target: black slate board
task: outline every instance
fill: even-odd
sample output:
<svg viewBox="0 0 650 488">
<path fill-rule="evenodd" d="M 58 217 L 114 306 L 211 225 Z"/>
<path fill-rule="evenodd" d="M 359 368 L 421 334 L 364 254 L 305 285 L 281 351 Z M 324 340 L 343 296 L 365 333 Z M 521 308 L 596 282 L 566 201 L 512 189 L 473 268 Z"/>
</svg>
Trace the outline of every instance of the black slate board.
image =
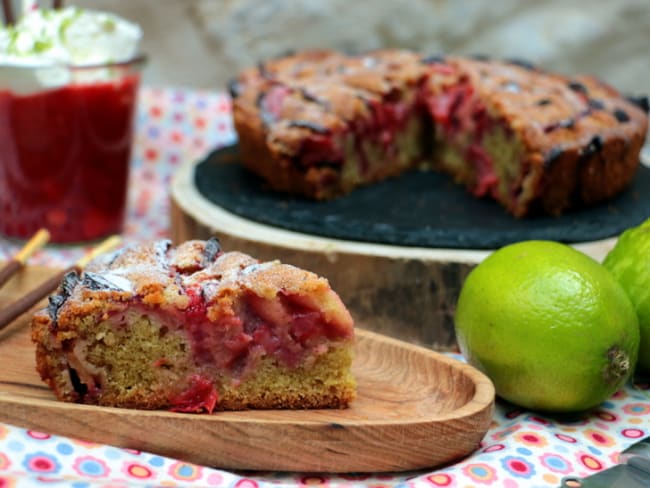
<svg viewBox="0 0 650 488">
<path fill-rule="evenodd" d="M 494 249 L 513 242 L 531 239 L 553 240 L 570 243 L 589 242 L 615 236 L 627 228 L 637 225 L 650 216 L 650 169 L 641 165 L 632 186 L 613 200 L 590 208 L 577 210 L 560 217 L 542 216 L 525 219 L 515 219 L 493 200 L 475 198 L 453 183 L 447 175 L 430 171 L 412 171 L 397 178 L 360 188 L 345 196 L 328 202 L 317 202 L 281 194 L 267 189 L 261 179 L 238 164 L 238 150 L 235 144 L 214 151 L 195 168 L 195 183 L 200 193 L 207 199 L 225 210 L 252 221 L 313 235 L 346 240 L 405 246 L 465 249 Z"/>
</svg>

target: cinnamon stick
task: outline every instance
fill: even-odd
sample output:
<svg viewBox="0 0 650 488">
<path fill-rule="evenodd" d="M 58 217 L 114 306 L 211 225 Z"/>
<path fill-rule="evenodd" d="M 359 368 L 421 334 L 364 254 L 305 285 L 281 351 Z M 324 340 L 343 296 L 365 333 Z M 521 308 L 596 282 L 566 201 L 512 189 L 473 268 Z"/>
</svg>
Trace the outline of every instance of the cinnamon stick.
<svg viewBox="0 0 650 488">
<path fill-rule="evenodd" d="M 12 0 L 2 0 L 2 4 L 5 23 L 8 25 L 11 25 L 15 23 L 15 17 L 13 11 Z"/>
<path fill-rule="evenodd" d="M 7 282 L 12 276 L 22 268 L 22 264 L 13 257 L 0 271 L 0 286 Z"/>
<path fill-rule="evenodd" d="M 18 317 L 48 295 L 54 292 L 60 283 L 64 275 L 71 270 L 81 271 L 76 265 L 57 273 L 34 289 L 1 310 L 0 311 L 0 331 L 12 322 Z"/>
<path fill-rule="evenodd" d="M 0 331 L 12 322 L 23 313 L 27 311 L 45 297 L 54 292 L 61 282 L 65 274 L 71 271 L 81 272 L 84 267 L 94 258 L 116 247 L 120 242 L 119 236 L 113 236 L 103 242 L 78 261 L 75 265 L 71 266 L 64 270 L 57 273 L 34 289 L 1 310 L 0 311 Z"/>
<path fill-rule="evenodd" d="M 50 235 L 48 231 L 44 229 L 41 229 L 26 243 L 16 255 L 12 257 L 2 269 L 0 269 L 0 287 L 24 266 L 29 257 L 49 241 Z"/>
</svg>

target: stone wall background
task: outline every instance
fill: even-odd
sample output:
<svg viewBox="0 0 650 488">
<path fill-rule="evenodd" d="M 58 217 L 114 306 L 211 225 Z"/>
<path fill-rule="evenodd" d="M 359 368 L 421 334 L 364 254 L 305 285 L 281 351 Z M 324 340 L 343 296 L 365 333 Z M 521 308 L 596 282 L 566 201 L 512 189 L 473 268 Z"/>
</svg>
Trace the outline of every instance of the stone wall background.
<svg viewBox="0 0 650 488">
<path fill-rule="evenodd" d="M 638 94 L 650 93 L 650 0 L 591 0 L 587 1 L 537 0 L 202 0 L 76 0 L 75 5 L 110 10 L 142 24 L 145 34 L 143 48 L 151 57 L 144 79 L 147 84 L 191 87 L 205 89 L 223 89 L 227 80 L 240 69 L 266 57 L 297 49 L 327 47 L 357 52 L 383 47 L 403 47 L 417 49 L 425 53 L 486 54 L 497 57 L 519 57 L 565 73 L 589 73 L 597 75 L 626 92 Z"/>
</svg>

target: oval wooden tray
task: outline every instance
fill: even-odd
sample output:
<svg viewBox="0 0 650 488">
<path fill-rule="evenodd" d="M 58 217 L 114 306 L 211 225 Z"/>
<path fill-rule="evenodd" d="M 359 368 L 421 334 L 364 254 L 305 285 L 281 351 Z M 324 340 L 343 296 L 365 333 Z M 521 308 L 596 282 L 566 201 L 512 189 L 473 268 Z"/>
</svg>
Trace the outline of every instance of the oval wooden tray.
<svg viewBox="0 0 650 488">
<path fill-rule="evenodd" d="M 25 314 L 0 334 L 0 421 L 40 431 L 159 454 L 198 464 L 228 469 L 322 472 L 377 472 L 400 471 L 434 467 L 459 459 L 477 448 L 491 421 L 494 402 L 494 390 L 490 380 L 471 366 L 433 351 L 359 329 L 353 370 L 358 382 L 358 397 L 348 409 L 328 410 L 219 412 L 211 415 L 202 415 L 97 407 L 59 402 L 41 381 L 35 370 L 34 349 L 29 336 L 29 314 Z M 14 278 L 0 293 L 0 307 L 40 282 L 51 270 L 33 267 Z"/>
</svg>

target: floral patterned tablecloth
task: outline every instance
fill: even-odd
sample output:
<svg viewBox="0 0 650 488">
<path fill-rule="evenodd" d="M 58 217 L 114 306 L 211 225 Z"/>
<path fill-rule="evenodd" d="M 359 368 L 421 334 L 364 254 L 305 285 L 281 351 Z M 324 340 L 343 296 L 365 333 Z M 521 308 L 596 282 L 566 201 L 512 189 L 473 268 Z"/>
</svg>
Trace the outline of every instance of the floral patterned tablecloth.
<svg viewBox="0 0 650 488">
<path fill-rule="evenodd" d="M 343 474 L 332 476 L 308 473 L 227 472 L 214 467 L 198 466 L 148 453 L 100 445 L 0 424 L 0 487 L 62 486 L 76 488 L 143 486 L 261 487 L 265 486 L 408 487 L 555 487 L 567 476 L 587 476 L 617 463 L 619 452 L 650 433 L 650 384 L 629 385 L 588 415 L 576 418 L 542 416 L 498 401 L 492 423 L 478 450 L 456 464 L 432 471 L 369 475 L 363 474 Z M 129 198 L 129 210 L 124 236 L 126 243 L 167 236 L 169 228 L 168 187 L 175 169 L 182 161 L 200 159 L 211 150 L 234 140 L 230 112 L 230 100 L 226 94 L 175 89 L 145 87 L 141 92 Z M 72 263 L 87 250 L 82 247 L 50 247 L 34 256 L 32 263 L 62 266 Z M 8 258 L 17 250 L 17 244 L 0 239 L 0 260 Z"/>
</svg>

